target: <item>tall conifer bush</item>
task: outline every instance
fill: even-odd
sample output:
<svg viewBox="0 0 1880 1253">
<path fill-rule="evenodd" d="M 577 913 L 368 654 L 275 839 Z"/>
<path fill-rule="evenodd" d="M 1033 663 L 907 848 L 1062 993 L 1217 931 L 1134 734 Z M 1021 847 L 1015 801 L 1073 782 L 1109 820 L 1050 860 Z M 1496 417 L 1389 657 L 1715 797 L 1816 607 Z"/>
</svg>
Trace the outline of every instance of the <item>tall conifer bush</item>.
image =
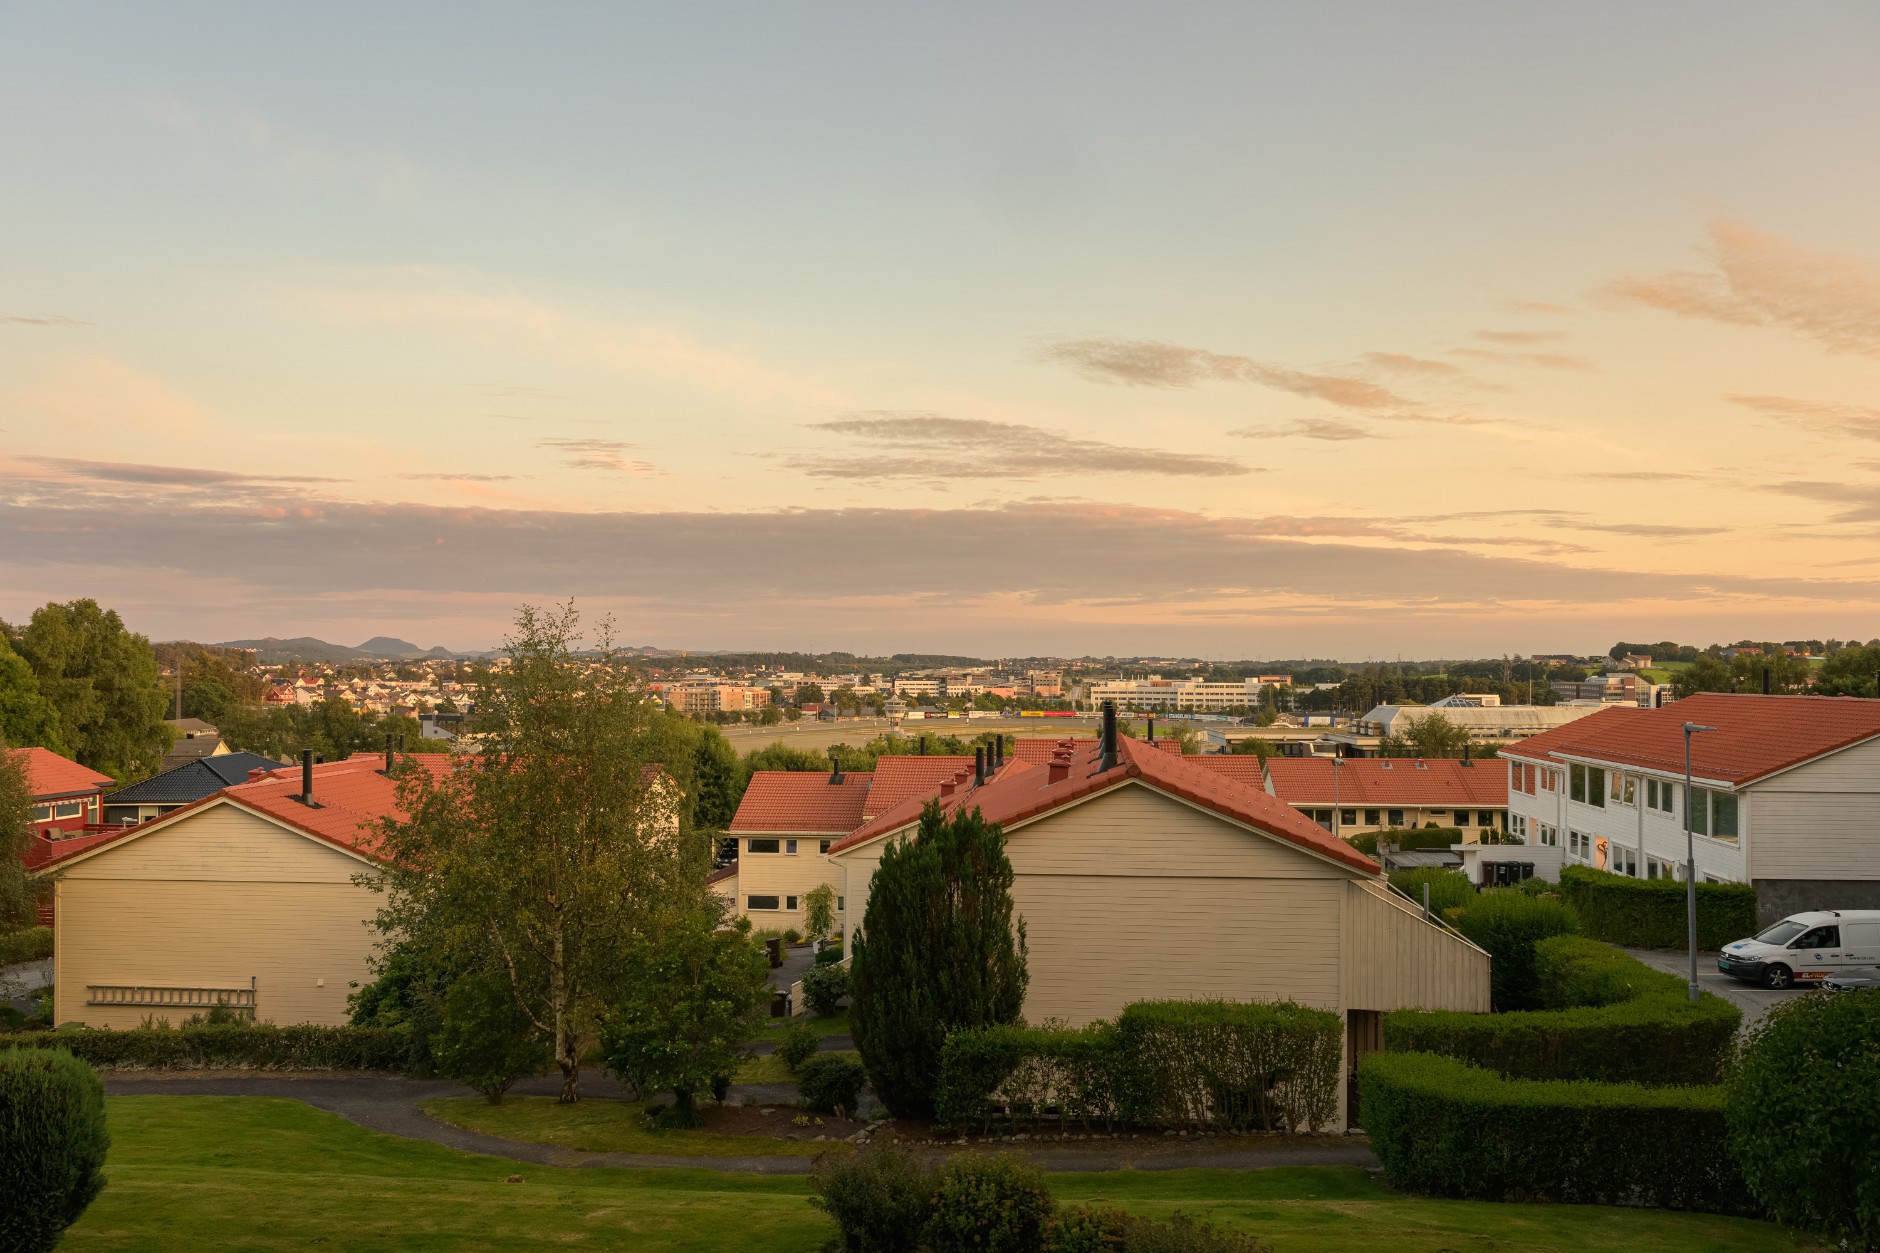
<svg viewBox="0 0 1880 1253">
<path fill-rule="evenodd" d="M 890 844 L 876 873 L 860 933 L 853 941 L 850 1029 L 879 1099 L 896 1116 L 931 1115 L 945 1037 L 953 1029 L 1017 1023 L 1027 987 L 1025 927 L 1015 916 L 1011 892 L 1013 876 L 999 825 L 986 822 L 977 809 L 948 818 L 931 802 L 922 814 L 916 838 Z"/>
</svg>

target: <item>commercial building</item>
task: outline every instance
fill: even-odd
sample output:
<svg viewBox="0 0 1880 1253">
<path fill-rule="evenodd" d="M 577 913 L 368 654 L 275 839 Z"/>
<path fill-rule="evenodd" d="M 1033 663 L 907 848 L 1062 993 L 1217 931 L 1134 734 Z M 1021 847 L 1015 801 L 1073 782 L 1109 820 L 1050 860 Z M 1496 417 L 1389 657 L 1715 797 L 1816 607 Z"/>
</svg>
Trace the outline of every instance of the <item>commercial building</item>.
<svg viewBox="0 0 1880 1253">
<path fill-rule="evenodd" d="M 1262 683 L 1257 679 L 1228 682 L 1150 678 L 1144 679 L 1098 680 L 1089 685 L 1087 699 L 1098 708 L 1106 701 L 1113 701 L 1119 711 L 1180 711 L 1211 712 L 1250 707 L 1258 703 Z"/>
</svg>

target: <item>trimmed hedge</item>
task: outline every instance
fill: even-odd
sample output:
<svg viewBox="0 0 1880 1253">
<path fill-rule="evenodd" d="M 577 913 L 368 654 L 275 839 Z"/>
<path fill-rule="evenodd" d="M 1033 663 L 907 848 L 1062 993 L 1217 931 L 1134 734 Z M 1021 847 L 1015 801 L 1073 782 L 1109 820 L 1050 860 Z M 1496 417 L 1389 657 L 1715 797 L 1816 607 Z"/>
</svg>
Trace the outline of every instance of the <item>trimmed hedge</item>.
<svg viewBox="0 0 1880 1253">
<path fill-rule="evenodd" d="M 1561 871 L 1560 888 L 1564 901 L 1574 909 L 1586 934 L 1610 943 L 1639 948 L 1685 948 L 1688 942 L 1686 913 L 1687 889 L 1683 883 L 1667 879 L 1638 879 L 1582 866 L 1567 866 Z M 1698 948 L 1711 950 L 1758 933 L 1756 893 L 1752 884 L 1701 883 L 1697 884 Z"/>
<path fill-rule="evenodd" d="M 1396 845 L 1400 851 L 1419 851 L 1435 849 L 1448 849 L 1452 845 L 1465 842 L 1461 829 L 1453 827 L 1428 827 L 1424 828 L 1393 829 L 1363 833 L 1347 837 L 1353 848 L 1375 858 L 1380 841 Z"/>
<path fill-rule="evenodd" d="M 1496 1013 L 1540 1008 L 1534 959 L 1535 944 L 1549 937 L 1579 930 L 1573 911 L 1558 900 L 1527 894 L 1511 888 L 1483 890 L 1461 910 L 1449 915 L 1456 930 L 1491 955 L 1491 1002 Z"/>
<path fill-rule="evenodd" d="M 1753 1213 L 1754 1205 L 1730 1151 L 1722 1087 L 1651 1088 L 1628 1084 L 1513 1079 L 1452 1059 L 1422 1053 L 1384 1053 L 1368 1055 L 1359 1066 L 1360 1099 L 1366 1131 L 1392 1186 L 1426 1194 L 1491 1201 L 1553 1201 L 1737 1213 Z"/>
<path fill-rule="evenodd" d="M 1707 992 L 1691 1005 L 1683 980 L 1652 969 L 1609 946 L 1582 937 L 1558 936 L 1537 943 L 1534 955 L 1542 1010 L 1484 1015 L 1441 1011 L 1395 1011 L 1383 1016 L 1383 1037 L 1386 1051 L 1438 1054 L 1483 1066 L 1513 1078 L 1582 1080 L 1667 1085 L 1718 1083 L 1725 1072 L 1741 1013 L 1735 1006 Z"/>
<path fill-rule="evenodd" d="M 48 959 L 53 955 L 53 933 L 50 927 L 37 926 L 0 935 L 0 967 Z"/>
<path fill-rule="evenodd" d="M 1159 1001 L 1127 1005 L 1116 1024 L 1098 1023 L 1079 1030 L 1003 1027 L 955 1031 L 944 1044 L 935 1101 L 937 1117 L 945 1125 L 990 1127 L 993 1117 L 1071 1122 L 1249 1130 L 1315 1130 L 1335 1117 L 1342 1031 L 1338 1015 L 1285 1002 Z"/>
<path fill-rule="evenodd" d="M 212 1069 L 309 1070 L 402 1070 L 409 1059 L 410 1039 L 406 1030 L 384 1028 L 218 1024 L 176 1028 L 86 1029 L 26 1032 L 0 1036 L 0 1047 L 59 1049 L 99 1069 L 203 1070 Z"/>
<path fill-rule="evenodd" d="M 52 1249 L 106 1184 L 102 1169 L 109 1144 L 102 1086 L 93 1071 L 67 1053 L 40 1049 L 0 1050 L 0 1249 L 37 1252 Z"/>
<path fill-rule="evenodd" d="M 1476 889 L 1466 876 L 1458 871 L 1433 867 L 1425 867 L 1394 872 L 1389 875 L 1389 883 L 1419 905 L 1424 901 L 1423 888 L 1426 883 L 1429 887 L 1429 910 L 1439 918 L 1450 908 L 1466 908 L 1476 896 Z"/>
</svg>

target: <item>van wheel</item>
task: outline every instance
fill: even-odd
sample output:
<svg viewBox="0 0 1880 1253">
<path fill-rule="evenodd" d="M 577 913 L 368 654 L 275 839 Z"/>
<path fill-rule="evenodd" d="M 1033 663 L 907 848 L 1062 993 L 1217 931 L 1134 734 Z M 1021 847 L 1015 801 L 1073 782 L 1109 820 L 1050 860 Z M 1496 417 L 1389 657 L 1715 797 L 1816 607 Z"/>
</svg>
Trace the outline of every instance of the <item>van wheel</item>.
<svg viewBox="0 0 1880 1253">
<path fill-rule="evenodd" d="M 1777 990 L 1790 988 L 1793 984 L 1793 975 L 1791 969 L 1785 965 L 1776 964 L 1769 967 L 1763 974 L 1762 983 L 1764 987 Z"/>
</svg>

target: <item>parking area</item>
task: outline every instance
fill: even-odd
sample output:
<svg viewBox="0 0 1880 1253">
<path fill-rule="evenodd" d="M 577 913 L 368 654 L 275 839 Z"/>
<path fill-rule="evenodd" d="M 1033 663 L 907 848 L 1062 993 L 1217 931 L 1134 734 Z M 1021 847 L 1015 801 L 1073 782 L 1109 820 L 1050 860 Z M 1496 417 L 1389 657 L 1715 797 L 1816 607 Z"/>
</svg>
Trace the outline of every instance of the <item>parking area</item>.
<svg viewBox="0 0 1880 1253">
<path fill-rule="evenodd" d="M 1726 976 L 1717 969 L 1718 954 L 1713 951 L 1700 951 L 1698 955 L 1698 980 L 1700 988 L 1720 996 L 1738 1006 L 1743 1014 L 1743 1026 L 1747 1028 L 1757 1022 L 1773 1006 L 1802 993 L 1806 989 L 1768 990 Z M 1688 980 L 1690 959 L 1684 951 L 1626 949 L 1629 954 L 1653 968 Z"/>
</svg>

